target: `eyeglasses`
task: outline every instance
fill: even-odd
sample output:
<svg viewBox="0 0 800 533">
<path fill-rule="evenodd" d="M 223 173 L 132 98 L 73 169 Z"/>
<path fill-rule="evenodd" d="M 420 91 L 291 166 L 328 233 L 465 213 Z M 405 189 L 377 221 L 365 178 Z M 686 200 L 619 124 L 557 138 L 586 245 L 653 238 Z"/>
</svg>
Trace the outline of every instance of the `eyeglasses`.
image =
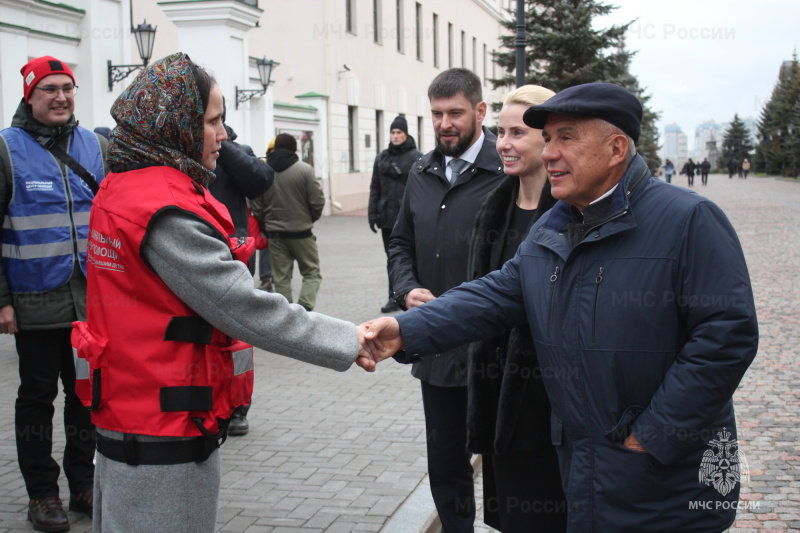
<svg viewBox="0 0 800 533">
<path fill-rule="evenodd" d="M 34 89 L 42 91 L 47 97 L 52 98 L 56 97 L 59 91 L 63 92 L 65 97 L 73 97 L 77 93 L 78 85 L 69 85 L 62 87 L 50 86 L 38 87 L 34 87 Z"/>
</svg>

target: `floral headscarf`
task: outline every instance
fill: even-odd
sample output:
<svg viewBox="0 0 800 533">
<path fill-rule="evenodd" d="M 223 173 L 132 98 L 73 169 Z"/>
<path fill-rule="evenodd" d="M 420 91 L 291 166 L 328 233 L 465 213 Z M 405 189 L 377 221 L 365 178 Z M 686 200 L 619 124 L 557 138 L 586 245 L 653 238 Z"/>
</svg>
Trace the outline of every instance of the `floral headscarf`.
<svg viewBox="0 0 800 533">
<path fill-rule="evenodd" d="M 204 135 L 204 109 L 195 78 L 190 68 L 192 64 L 188 54 L 176 53 L 152 63 L 142 71 L 112 105 L 111 114 L 117 124 L 110 136 L 107 154 L 109 168 L 116 172 L 151 166 L 168 166 L 180 170 L 205 187 L 214 179 L 214 174 L 201 164 Z"/>
</svg>

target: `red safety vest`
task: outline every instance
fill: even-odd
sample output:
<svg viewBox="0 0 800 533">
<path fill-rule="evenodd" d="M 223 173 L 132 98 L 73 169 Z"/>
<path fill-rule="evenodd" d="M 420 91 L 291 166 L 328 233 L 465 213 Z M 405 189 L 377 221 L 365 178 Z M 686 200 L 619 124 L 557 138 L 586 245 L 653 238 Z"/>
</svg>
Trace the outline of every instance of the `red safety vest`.
<svg viewBox="0 0 800 533">
<path fill-rule="evenodd" d="M 246 262 L 253 248 L 227 236 L 234 232 L 228 210 L 204 188 L 180 171 L 167 167 L 151 167 L 145 169 L 108 175 L 102 184 L 91 211 L 87 252 L 87 322 L 73 322 L 72 342 L 76 366 L 76 391 L 84 405 L 91 408 L 93 423 L 98 427 L 119 432 L 163 436 L 189 437 L 218 433 L 218 419 L 228 419 L 235 408 L 249 402 L 253 386 L 253 346 L 232 339 L 206 322 L 176 296 L 151 269 L 140 254 L 152 217 L 163 209 L 176 209 L 195 214 L 219 231 L 219 238 L 229 244 L 233 258 Z"/>
</svg>

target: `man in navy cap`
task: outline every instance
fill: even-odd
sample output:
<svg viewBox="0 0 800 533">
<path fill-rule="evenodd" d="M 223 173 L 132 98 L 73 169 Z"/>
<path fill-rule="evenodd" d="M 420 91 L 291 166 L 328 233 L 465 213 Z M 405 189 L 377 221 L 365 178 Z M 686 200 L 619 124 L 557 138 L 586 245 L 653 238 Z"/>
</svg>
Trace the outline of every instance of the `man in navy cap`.
<svg viewBox="0 0 800 533">
<path fill-rule="evenodd" d="M 414 356 L 439 352 L 456 345 L 498 335 L 524 320 L 529 323 L 553 412 L 551 438 L 558 452 L 571 532 L 722 532 L 734 522 L 741 480 L 747 475 L 746 462 L 738 450 L 732 395 L 757 352 L 758 330 L 749 276 L 737 235 L 722 211 L 711 201 L 652 177 L 644 160 L 635 151 L 643 108 L 635 96 L 616 85 L 595 83 L 569 88 L 523 115 L 527 125 L 542 129 L 546 145 L 542 155 L 557 204 L 536 223 L 514 257 L 503 268 L 394 318 L 380 318 L 369 324 L 375 336 L 387 346 L 384 356 L 401 347 Z"/>
</svg>

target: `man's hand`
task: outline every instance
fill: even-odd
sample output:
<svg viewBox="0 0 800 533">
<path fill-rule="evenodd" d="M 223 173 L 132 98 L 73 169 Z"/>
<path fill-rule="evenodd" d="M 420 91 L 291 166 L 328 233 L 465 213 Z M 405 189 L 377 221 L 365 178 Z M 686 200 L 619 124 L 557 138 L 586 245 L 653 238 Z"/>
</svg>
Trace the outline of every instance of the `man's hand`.
<svg viewBox="0 0 800 533">
<path fill-rule="evenodd" d="M 371 230 L 373 233 L 377 233 L 378 232 L 376 228 L 376 223 L 372 222 L 369 222 L 369 226 Z"/>
<path fill-rule="evenodd" d="M 0 308 L 0 334 L 14 334 L 18 331 L 17 326 L 14 308 L 10 304 Z"/>
<path fill-rule="evenodd" d="M 406 309 L 410 309 L 416 307 L 436 298 L 428 289 L 420 288 L 415 288 L 408 292 L 405 298 Z"/>
<path fill-rule="evenodd" d="M 366 331 L 365 336 L 367 341 L 371 342 L 374 349 L 372 353 L 375 364 L 390 357 L 400 350 L 404 348 L 404 341 L 400 329 L 399 324 L 395 318 L 391 317 L 383 317 L 372 321 L 365 323 L 358 327 L 364 327 Z"/>
<path fill-rule="evenodd" d="M 633 451 L 644 453 L 648 453 L 646 449 L 640 444 L 638 440 L 632 432 L 625 440 L 623 444 L 625 447 Z"/>
</svg>

